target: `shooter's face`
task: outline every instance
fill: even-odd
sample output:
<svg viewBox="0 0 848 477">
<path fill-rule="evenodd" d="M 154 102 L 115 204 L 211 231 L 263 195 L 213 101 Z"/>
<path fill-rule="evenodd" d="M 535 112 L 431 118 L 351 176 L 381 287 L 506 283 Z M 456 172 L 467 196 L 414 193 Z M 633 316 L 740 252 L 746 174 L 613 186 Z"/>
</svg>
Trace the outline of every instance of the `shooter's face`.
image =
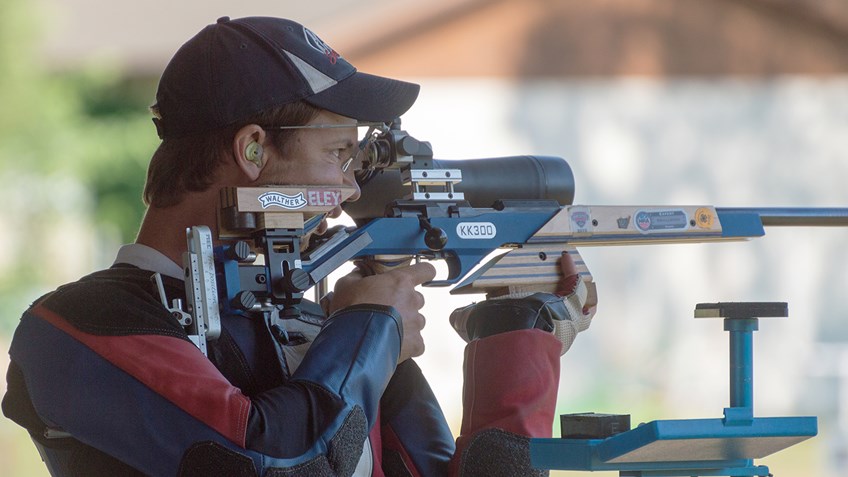
<svg viewBox="0 0 848 477">
<path fill-rule="evenodd" d="M 282 152 L 268 147 L 267 164 L 260 176 L 258 182 L 263 185 L 346 185 L 355 187 L 355 193 L 347 200 L 354 201 L 360 197 L 360 191 L 352 170 L 342 171 L 342 166 L 352 154 L 356 152 L 358 144 L 356 121 L 352 119 L 327 111 L 321 111 L 309 124 L 321 125 L 338 124 L 351 124 L 350 128 L 301 129 L 296 131 Z M 339 205 L 330 212 L 329 217 L 336 218 L 343 212 Z M 316 232 L 323 233 L 328 226 L 324 220 Z"/>
</svg>

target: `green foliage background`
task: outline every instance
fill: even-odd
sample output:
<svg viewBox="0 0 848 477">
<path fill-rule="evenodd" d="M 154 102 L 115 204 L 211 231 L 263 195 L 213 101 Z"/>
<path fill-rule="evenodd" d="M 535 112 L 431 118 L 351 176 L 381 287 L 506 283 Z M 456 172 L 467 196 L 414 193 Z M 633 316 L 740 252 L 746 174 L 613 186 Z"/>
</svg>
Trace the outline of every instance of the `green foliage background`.
<svg viewBox="0 0 848 477">
<path fill-rule="evenodd" d="M 128 79 L 116 65 L 96 64 L 79 70 L 56 72 L 44 65 L 39 46 L 47 26 L 35 3 L 24 0 L 0 0 L 0 348 L 0 370 L 5 375 L 8 345 L 22 311 L 37 297 L 62 283 L 109 264 L 117 246 L 133 239 L 144 208 L 141 197 L 147 162 L 158 141 L 147 109 L 155 94 L 156 78 Z M 25 431 L 6 419 L 0 417 L 0 474 L 14 476 L 48 475 Z M 5 394 L 5 379 L 0 376 L 0 394 Z"/>
<path fill-rule="evenodd" d="M 98 64 L 76 71 L 53 72 L 43 65 L 39 51 L 39 40 L 44 32 L 34 4 L 21 0 L 0 0 L 0 176 L 2 208 L 0 222 L 3 232 L 0 242 L 0 334 L 8 335 L 14 327 L 22 310 L 32 299 L 79 272 L 85 273 L 104 265 L 116 243 L 131 241 L 144 208 L 141 199 L 146 163 L 158 142 L 147 109 L 155 94 L 155 79 L 127 79 L 116 66 Z M 67 242 L 66 256 L 60 251 Z"/>
</svg>

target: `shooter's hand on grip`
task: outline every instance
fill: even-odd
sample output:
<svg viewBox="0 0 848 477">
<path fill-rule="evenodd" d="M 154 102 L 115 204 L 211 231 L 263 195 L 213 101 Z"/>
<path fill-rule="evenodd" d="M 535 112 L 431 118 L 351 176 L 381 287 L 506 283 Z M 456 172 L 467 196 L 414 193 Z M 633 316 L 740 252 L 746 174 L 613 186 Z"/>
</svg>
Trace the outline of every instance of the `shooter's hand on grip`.
<svg viewBox="0 0 848 477">
<path fill-rule="evenodd" d="M 559 262 L 561 274 L 555 293 L 529 293 L 513 294 L 491 299 L 454 310 L 449 321 L 466 342 L 504 332 L 535 328 L 553 333 L 562 343 L 562 355 L 568 350 L 579 332 L 588 328 L 595 313 L 597 300 L 585 282 L 581 280 L 570 254 L 564 252 Z"/>
<path fill-rule="evenodd" d="M 401 317 L 403 333 L 399 362 L 422 354 L 424 350 L 424 343 L 420 333 L 425 324 L 425 318 L 419 311 L 424 305 L 424 296 L 414 288 L 435 278 L 436 272 L 434 267 L 428 263 L 419 263 L 407 267 L 397 268 L 380 274 L 365 276 L 359 269 L 339 279 L 336 283 L 332 297 L 327 305 L 329 314 L 346 307 L 361 304 L 373 304 L 393 307 Z"/>
</svg>

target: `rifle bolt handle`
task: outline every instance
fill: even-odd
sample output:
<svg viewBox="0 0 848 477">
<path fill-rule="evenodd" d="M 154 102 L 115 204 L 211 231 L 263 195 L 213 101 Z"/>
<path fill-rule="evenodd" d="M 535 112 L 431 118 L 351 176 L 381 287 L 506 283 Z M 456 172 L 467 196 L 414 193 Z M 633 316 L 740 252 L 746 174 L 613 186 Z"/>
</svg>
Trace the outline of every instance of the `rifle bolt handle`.
<svg viewBox="0 0 848 477">
<path fill-rule="evenodd" d="M 448 241 L 448 237 L 442 228 L 433 227 L 426 231 L 424 238 L 425 244 L 431 251 L 440 251 L 445 247 Z"/>
</svg>

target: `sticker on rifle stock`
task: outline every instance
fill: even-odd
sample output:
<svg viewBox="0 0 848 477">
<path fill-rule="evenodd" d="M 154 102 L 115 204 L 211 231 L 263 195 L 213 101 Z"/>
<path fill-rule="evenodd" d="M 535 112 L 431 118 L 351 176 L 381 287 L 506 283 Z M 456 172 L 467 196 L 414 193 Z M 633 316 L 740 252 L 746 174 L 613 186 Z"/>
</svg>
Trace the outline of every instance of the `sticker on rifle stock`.
<svg viewBox="0 0 848 477">
<path fill-rule="evenodd" d="M 591 216 L 589 208 L 582 206 L 572 206 L 569 210 L 569 217 L 573 227 L 572 231 L 575 233 L 580 233 L 584 234 L 589 233 L 589 226 L 591 223 Z"/>
<path fill-rule="evenodd" d="M 695 220 L 698 227 L 706 229 L 711 229 L 715 222 L 715 216 L 710 208 L 702 207 L 695 210 Z"/>
<path fill-rule="evenodd" d="M 340 205 L 342 202 L 341 198 L 342 194 L 341 190 L 335 189 L 311 189 L 307 191 L 308 203 L 313 206 L 325 206 L 334 207 Z"/>
<path fill-rule="evenodd" d="M 663 232 L 687 229 L 688 223 L 688 218 L 684 210 L 667 210 L 639 211 L 635 214 L 634 223 L 637 229 L 643 233 Z"/>
<path fill-rule="evenodd" d="M 296 210 L 304 207 L 307 205 L 307 201 L 304 196 L 303 192 L 301 192 L 296 195 L 287 195 L 274 191 L 272 192 L 265 192 L 257 197 L 263 209 L 275 206 L 290 210 Z"/>
<path fill-rule="evenodd" d="M 459 238 L 464 239 L 491 239 L 495 237 L 497 233 L 496 227 L 493 223 L 487 222 L 464 222 L 458 224 L 456 228 L 456 233 Z"/>
</svg>

